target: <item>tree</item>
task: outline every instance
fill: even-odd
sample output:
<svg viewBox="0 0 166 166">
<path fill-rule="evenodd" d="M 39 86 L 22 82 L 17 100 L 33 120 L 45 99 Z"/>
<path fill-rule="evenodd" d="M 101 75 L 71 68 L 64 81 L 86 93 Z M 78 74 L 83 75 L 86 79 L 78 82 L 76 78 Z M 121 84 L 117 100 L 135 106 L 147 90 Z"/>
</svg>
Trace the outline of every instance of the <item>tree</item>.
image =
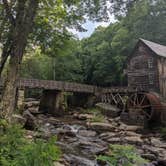
<svg viewBox="0 0 166 166">
<path fill-rule="evenodd" d="M 166 25 L 166 19 L 165 15 L 166 5 L 166 1 L 160 0 L 140 0 L 136 1 L 130 1 L 130 5 L 126 3 L 127 6 L 119 12 L 119 8 L 115 8 L 116 9 L 117 23 L 111 24 L 106 28 L 99 28 L 88 38 L 81 41 L 81 45 L 80 58 L 82 62 L 83 74 L 84 82 L 97 85 L 108 86 L 119 86 L 126 85 L 126 79 L 123 73 L 123 70 L 125 67 L 127 56 L 129 56 L 131 52 L 139 38 L 143 38 L 160 43 L 166 45 L 166 40 L 165 38 L 166 32 L 164 28 Z M 121 6 L 122 4 L 116 1 L 115 6 Z"/>
<path fill-rule="evenodd" d="M 9 121 L 11 120 L 11 116 L 14 110 L 16 90 L 16 83 L 19 76 L 19 72 L 20 64 L 22 60 L 25 49 L 27 45 L 28 38 L 32 30 L 33 26 L 33 22 L 35 17 L 37 13 L 43 9 L 45 9 L 44 12 L 45 15 L 41 12 L 41 17 L 45 18 L 45 16 L 51 12 L 51 16 L 54 18 L 54 13 L 59 10 L 64 12 L 65 18 L 66 19 L 65 23 L 71 25 L 75 24 L 79 30 L 81 27 L 79 23 L 74 21 L 76 19 L 82 22 L 84 19 L 85 21 L 84 14 L 92 19 L 97 18 L 101 19 L 108 14 L 104 15 L 106 8 L 106 1 L 102 0 L 92 1 L 86 0 L 82 1 L 82 0 L 58 0 L 56 1 L 52 0 L 46 1 L 48 0 L 18 0 L 12 1 L 4 0 L 1 2 L 5 10 L 6 15 L 9 21 L 9 31 L 8 36 L 6 40 L 6 44 L 3 48 L 2 61 L 1 66 L 2 70 L 8 56 L 10 56 L 7 75 L 7 78 L 5 82 L 4 90 L 2 98 L 2 111 L 0 112 L 0 116 L 7 119 Z M 53 11 L 49 11 L 50 7 L 54 9 Z M 67 16 L 73 16 L 67 19 Z M 64 23 L 62 28 L 66 26 Z M 55 20 L 53 19 L 52 21 L 54 22 Z M 55 7 L 58 6 L 58 8 Z"/>
</svg>

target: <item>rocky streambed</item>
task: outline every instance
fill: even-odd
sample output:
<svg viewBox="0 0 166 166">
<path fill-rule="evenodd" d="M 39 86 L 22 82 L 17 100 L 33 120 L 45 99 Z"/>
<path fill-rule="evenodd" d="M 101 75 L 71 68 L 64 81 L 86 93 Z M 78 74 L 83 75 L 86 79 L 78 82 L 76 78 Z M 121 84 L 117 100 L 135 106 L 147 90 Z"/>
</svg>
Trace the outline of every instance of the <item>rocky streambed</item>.
<svg viewBox="0 0 166 166">
<path fill-rule="evenodd" d="M 57 163 L 54 165 L 71 166 L 109 166 L 109 164 L 105 162 L 101 163 L 96 160 L 96 155 L 107 155 L 109 151 L 109 144 L 131 145 L 135 147 L 141 156 L 149 161 L 149 164 L 146 164 L 146 166 L 166 166 L 166 142 L 160 138 L 160 134 L 154 131 L 148 131 L 144 129 L 140 126 L 127 125 L 122 122 L 119 117 L 113 118 L 105 117 L 104 122 L 91 122 L 93 115 L 89 113 L 80 113 L 79 111 L 71 112 L 67 114 L 62 117 L 54 117 L 51 115 L 45 114 L 41 114 L 36 111 L 38 109 L 33 109 L 24 112 L 24 116 L 27 120 L 26 124 L 31 130 L 27 130 L 27 138 L 40 137 L 47 139 L 53 136 L 57 136 L 57 140 L 56 144 L 62 149 L 63 155 L 61 163 Z M 33 131 L 34 125 L 38 128 L 37 132 Z"/>
</svg>

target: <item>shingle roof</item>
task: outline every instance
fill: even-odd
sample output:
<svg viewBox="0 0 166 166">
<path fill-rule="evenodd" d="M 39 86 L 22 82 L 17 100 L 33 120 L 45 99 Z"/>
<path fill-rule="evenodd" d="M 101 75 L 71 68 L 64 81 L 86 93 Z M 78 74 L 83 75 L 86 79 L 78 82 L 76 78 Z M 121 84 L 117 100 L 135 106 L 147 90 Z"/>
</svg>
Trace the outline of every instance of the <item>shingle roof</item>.
<svg viewBox="0 0 166 166">
<path fill-rule="evenodd" d="M 139 39 L 147 46 L 155 53 L 160 56 L 166 57 L 166 46 L 155 43 L 144 39 Z"/>
</svg>

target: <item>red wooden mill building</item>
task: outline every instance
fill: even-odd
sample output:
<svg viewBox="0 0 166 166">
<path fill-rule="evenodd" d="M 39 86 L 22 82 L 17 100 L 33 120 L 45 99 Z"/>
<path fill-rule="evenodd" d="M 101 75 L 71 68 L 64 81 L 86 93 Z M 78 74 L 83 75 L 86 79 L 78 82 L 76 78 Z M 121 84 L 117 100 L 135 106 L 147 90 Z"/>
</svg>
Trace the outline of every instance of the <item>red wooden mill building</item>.
<svg viewBox="0 0 166 166">
<path fill-rule="evenodd" d="M 158 93 L 165 99 L 166 99 L 166 46 L 162 45 L 149 41 L 143 39 L 139 39 L 132 53 L 128 58 L 127 66 L 128 84 L 129 87 L 139 88 L 144 90 L 157 92 Z"/>
</svg>

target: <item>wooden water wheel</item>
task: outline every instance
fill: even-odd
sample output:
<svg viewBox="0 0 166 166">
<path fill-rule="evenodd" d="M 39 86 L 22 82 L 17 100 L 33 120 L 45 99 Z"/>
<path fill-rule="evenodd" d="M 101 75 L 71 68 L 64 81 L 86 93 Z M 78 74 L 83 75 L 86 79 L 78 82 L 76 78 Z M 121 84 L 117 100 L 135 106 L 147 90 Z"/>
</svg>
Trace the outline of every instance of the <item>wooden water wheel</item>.
<svg viewBox="0 0 166 166">
<path fill-rule="evenodd" d="M 135 93 L 130 96 L 129 97 L 127 101 L 127 110 L 129 113 L 133 111 L 135 111 L 139 112 L 140 116 L 143 115 L 148 121 L 153 122 L 160 122 L 161 116 L 162 105 L 159 99 L 156 94 L 152 93 Z"/>
</svg>

